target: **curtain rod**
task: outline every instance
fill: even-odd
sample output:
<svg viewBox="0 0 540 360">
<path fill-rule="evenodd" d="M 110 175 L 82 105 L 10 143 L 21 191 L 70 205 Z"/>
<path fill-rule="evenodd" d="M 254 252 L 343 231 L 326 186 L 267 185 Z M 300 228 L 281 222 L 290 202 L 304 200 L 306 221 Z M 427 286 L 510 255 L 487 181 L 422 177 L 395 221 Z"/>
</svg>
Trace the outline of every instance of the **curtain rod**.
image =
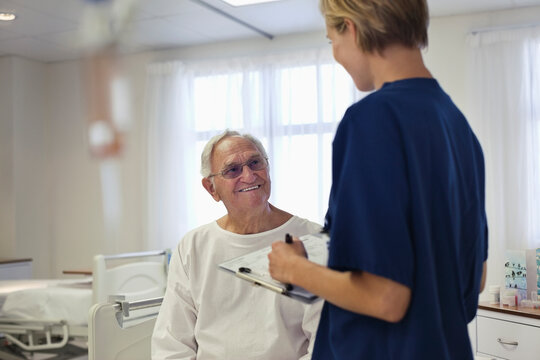
<svg viewBox="0 0 540 360">
<path fill-rule="evenodd" d="M 502 26 L 490 27 L 474 29 L 470 31 L 470 34 L 474 34 L 493 31 L 508 30 L 527 28 L 538 26 L 540 26 L 540 22 L 533 22 L 535 23 L 519 24 L 508 25 Z"/>
<path fill-rule="evenodd" d="M 250 29 L 254 31 L 271 40 L 272 40 L 274 36 L 259 29 L 254 26 L 243 21 L 216 7 L 205 2 L 201 0 L 190 0 L 198 4 L 227 18 L 232 20 L 237 23 Z"/>
</svg>

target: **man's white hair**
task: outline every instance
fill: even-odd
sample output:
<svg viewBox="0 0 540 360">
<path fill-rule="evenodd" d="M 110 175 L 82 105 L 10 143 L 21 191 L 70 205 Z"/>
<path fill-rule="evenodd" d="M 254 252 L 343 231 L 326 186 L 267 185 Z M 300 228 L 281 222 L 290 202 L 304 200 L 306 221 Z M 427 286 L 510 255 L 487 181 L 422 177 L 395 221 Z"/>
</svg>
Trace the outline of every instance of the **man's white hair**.
<svg viewBox="0 0 540 360">
<path fill-rule="evenodd" d="M 241 134 L 237 131 L 226 129 L 223 133 L 216 135 L 209 140 L 205 146 L 201 155 L 201 175 L 206 178 L 211 175 L 211 163 L 213 150 L 216 144 L 220 142 L 223 139 L 230 137 L 240 137 L 252 142 L 264 158 L 268 158 L 266 151 L 264 147 L 261 142 L 257 138 L 250 134 Z"/>
</svg>

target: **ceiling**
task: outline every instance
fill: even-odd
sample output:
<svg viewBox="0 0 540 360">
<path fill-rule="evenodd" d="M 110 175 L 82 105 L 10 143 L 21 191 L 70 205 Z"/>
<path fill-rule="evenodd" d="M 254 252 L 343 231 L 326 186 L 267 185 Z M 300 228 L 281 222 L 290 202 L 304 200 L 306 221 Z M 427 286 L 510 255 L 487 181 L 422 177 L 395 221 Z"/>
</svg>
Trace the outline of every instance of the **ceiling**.
<svg viewBox="0 0 540 360">
<path fill-rule="evenodd" d="M 131 52 L 164 49 L 233 40 L 255 38 L 268 39 L 288 34 L 324 30 L 324 22 L 318 10 L 318 0 L 285 0 L 263 4 L 240 7 L 233 7 L 219 0 L 138 0 L 130 31 L 124 41 L 126 50 Z M 10 11 L 17 13 L 17 20 L 10 22 L 0 22 L 0 56 L 13 55 L 45 62 L 51 62 L 74 59 L 80 56 L 81 44 L 81 19 L 90 5 L 91 0 L 0 0 L 0 12 Z M 540 0 L 428 0 L 431 16 L 441 16 L 540 5 Z"/>
</svg>

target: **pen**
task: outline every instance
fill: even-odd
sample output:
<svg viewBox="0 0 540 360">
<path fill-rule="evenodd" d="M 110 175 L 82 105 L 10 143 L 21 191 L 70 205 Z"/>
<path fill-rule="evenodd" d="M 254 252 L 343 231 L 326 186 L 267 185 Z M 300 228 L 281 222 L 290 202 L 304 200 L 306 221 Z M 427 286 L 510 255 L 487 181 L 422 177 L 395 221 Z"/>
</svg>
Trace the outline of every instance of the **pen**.
<svg viewBox="0 0 540 360">
<path fill-rule="evenodd" d="M 288 233 L 286 233 L 285 238 L 285 242 L 288 244 L 292 244 L 293 241 L 291 235 Z"/>
<path fill-rule="evenodd" d="M 293 243 L 292 236 L 288 233 L 286 233 L 285 237 L 285 241 L 287 244 L 291 244 Z M 291 284 L 285 284 L 287 290 L 290 291 L 293 289 L 293 285 Z"/>
</svg>

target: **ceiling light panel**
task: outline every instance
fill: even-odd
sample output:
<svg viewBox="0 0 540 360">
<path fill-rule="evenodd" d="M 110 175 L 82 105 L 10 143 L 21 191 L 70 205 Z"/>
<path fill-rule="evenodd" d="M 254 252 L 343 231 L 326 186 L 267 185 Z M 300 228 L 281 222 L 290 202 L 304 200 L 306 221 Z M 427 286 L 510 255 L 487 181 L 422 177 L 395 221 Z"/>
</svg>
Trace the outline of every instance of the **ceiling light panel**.
<svg viewBox="0 0 540 360">
<path fill-rule="evenodd" d="M 0 12 L 0 21 L 11 21 L 15 19 L 16 17 L 16 15 L 12 13 L 6 13 Z"/>
<path fill-rule="evenodd" d="M 241 6 L 252 5 L 257 4 L 271 2 L 278 1 L 280 0 L 221 0 L 228 4 L 234 6 Z"/>
</svg>

